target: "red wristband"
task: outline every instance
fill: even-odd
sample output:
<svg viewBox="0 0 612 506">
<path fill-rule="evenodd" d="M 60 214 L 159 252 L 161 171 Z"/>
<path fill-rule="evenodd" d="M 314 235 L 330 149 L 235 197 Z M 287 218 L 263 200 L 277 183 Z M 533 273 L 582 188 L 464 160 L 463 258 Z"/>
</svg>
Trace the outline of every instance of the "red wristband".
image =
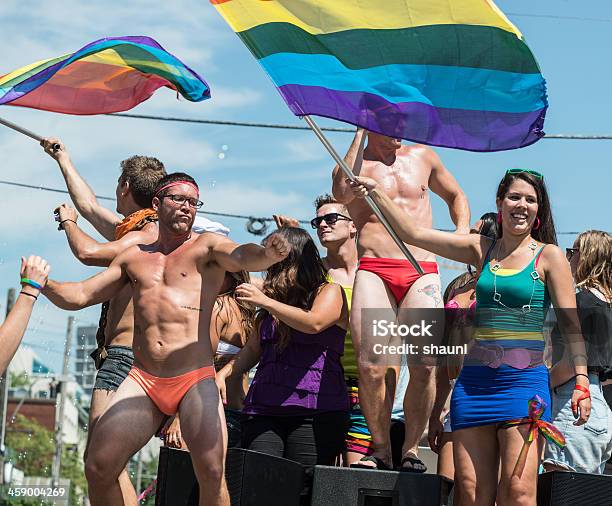
<svg viewBox="0 0 612 506">
<path fill-rule="evenodd" d="M 575 385 L 574 391 L 575 389 L 584 393 L 579 397 L 577 401 L 578 403 L 583 400 L 589 398 L 591 398 L 590 392 L 588 388 L 581 385 Z"/>
</svg>

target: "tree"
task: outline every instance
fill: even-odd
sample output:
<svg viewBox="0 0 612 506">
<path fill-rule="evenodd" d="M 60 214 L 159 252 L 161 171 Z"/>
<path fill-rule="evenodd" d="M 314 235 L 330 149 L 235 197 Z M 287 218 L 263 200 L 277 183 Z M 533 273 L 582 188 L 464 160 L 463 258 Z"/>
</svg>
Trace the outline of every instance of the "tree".
<svg viewBox="0 0 612 506">
<path fill-rule="evenodd" d="M 50 477 L 55 447 L 54 434 L 34 420 L 29 419 L 23 415 L 17 414 L 15 421 L 7 431 L 6 440 L 6 445 L 10 450 L 10 459 L 14 466 L 23 471 L 26 476 Z M 73 446 L 63 445 L 62 452 L 62 460 L 60 474 L 62 478 L 68 478 L 71 482 L 71 488 L 70 495 L 72 504 L 80 506 L 83 502 L 83 497 L 87 491 L 87 487 L 82 460 Z M 35 505 L 40 506 L 40 500 Z M 11 502 L 8 504 L 20 504 Z"/>
<path fill-rule="evenodd" d="M 11 460 L 14 466 L 23 471 L 26 476 L 41 476 L 46 477 L 51 475 L 51 466 L 53 458 L 55 445 L 53 433 L 35 421 L 28 418 L 20 414 L 17 414 L 14 422 L 7 428 L 6 439 L 6 446 L 11 449 Z"/>
</svg>

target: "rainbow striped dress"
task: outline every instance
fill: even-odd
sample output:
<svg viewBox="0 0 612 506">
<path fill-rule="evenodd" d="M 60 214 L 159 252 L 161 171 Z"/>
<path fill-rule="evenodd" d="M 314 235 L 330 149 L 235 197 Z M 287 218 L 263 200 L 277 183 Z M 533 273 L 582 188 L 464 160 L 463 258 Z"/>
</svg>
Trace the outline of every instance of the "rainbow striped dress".
<svg viewBox="0 0 612 506">
<path fill-rule="evenodd" d="M 451 400 L 451 417 L 453 430 L 511 421 L 528 416 L 529 401 L 537 394 L 547 406 L 541 418 L 544 422 L 551 420 L 548 369 L 542 361 L 544 349 L 543 327 L 550 302 L 548 290 L 535 269 L 543 247 L 523 270 L 499 269 L 497 265 L 492 267 L 488 253 L 476 287 L 476 309 L 474 329 L 474 344 L 467 356 L 462 370 L 457 380 Z"/>
</svg>

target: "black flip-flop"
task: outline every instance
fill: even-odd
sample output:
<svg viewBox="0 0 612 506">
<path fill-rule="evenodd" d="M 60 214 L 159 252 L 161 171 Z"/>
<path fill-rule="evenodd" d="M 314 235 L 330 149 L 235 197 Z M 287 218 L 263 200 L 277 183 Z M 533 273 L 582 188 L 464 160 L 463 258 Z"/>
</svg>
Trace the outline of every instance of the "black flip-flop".
<svg viewBox="0 0 612 506">
<path fill-rule="evenodd" d="M 359 462 L 349 465 L 350 468 L 366 469 L 373 470 L 384 470 L 389 471 L 393 469 L 389 466 L 381 459 L 377 457 L 373 456 L 365 456 L 361 458 Z M 362 462 L 374 462 L 376 465 L 376 467 L 360 464 Z"/>
<path fill-rule="evenodd" d="M 406 472 L 418 474 L 422 474 L 427 471 L 427 467 L 422 460 L 412 454 L 407 454 L 402 458 L 400 466 L 397 470 L 401 472 Z M 425 469 L 414 469 L 415 464 L 422 466 Z M 412 467 L 404 467 L 404 465 L 407 461 Z"/>
</svg>

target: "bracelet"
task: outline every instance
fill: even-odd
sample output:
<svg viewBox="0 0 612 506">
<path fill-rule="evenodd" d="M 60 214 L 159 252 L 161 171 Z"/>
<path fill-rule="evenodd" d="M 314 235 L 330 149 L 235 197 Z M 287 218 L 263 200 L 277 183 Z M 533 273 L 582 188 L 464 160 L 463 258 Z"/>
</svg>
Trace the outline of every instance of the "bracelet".
<svg viewBox="0 0 612 506">
<path fill-rule="evenodd" d="M 20 294 L 23 294 L 33 298 L 34 298 L 36 301 L 38 297 L 35 295 L 22 291 L 21 290 Z"/>
<path fill-rule="evenodd" d="M 77 223 L 75 220 L 69 219 L 65 219 L 61 221 L 60 222 L 58 226 L 58 230 L 64 230 L 63 222 L 64 223 L 69 221 L 72 222 L 76 224 Z"/>
<path fill-rule="evenodd" d="M 39 290 L 39 291 L 43 289 L 43 285 L 42 285 L 35 281 L 24 277 L 25 278 L 21 278 L 20 282 L 27 285 L 31 286 L 34 288 Z"/>
<path fill-rule="evenodd" d="M 581 373 L 577 373 L 575 376 L 575 377 L 582 376 L 586 377 L 588 381 L 589 380 L 590 382 L 590 379 L 588 375 L 586 374 Z"/>
<path fill-rule="evenodd" d="M 580 385 L 576 385 L 574 389 L 576 391 L 580 391 L 584 393 L 578 398 L 577 403 L 581 402 L 582 400 L 591 398 L 590 391 L 589 389 Z"/>
</svg>

